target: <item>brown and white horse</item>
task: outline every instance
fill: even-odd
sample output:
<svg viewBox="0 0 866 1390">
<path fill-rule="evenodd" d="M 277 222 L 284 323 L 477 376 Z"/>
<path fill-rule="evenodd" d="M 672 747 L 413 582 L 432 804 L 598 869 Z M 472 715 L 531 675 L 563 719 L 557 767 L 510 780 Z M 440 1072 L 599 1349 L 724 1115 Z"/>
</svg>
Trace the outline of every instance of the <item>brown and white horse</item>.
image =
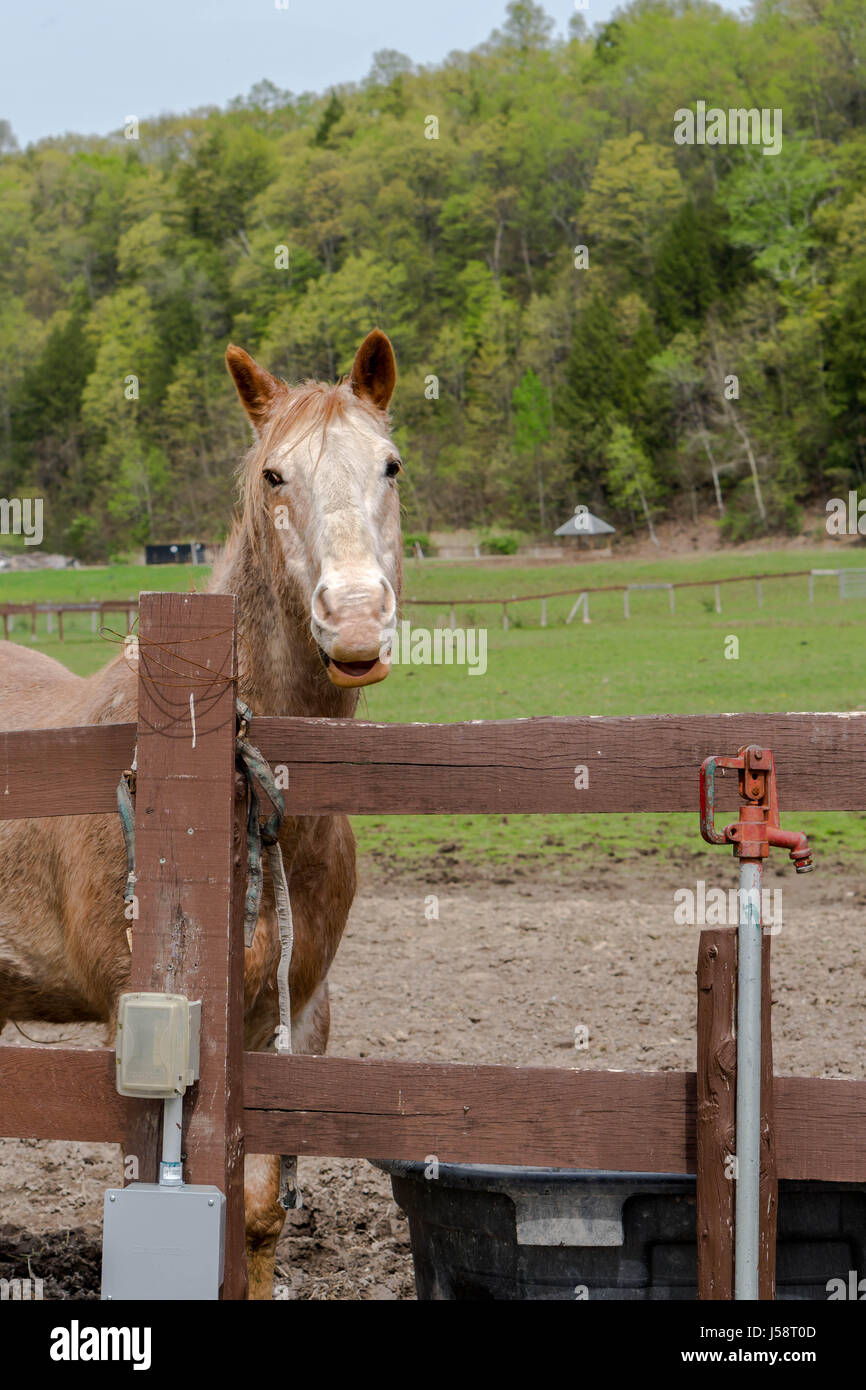
<svg viewBox="0 0 866 1390">
<path fill-rule="evenodd" d="M 390 436 L 387 410 L 397 375 L 388 337 L 375 329 L 360 346 L 349 378 L 335 386 L 311 382 L 292 388 L 263 370 L 240 348 L 229 346 L 226 362 L 257 438 L 241 468 L 242 509 L 208 589 L 238 595 L 239 696 L 260 715 L 352 717 L 360 687 L 385 678 L 389 668 L 379 657 L 394 622 L 401 579 L 400 513 L 396 481 L 401 465 Z M 129 984 L 129 956 L 122 896 L 126 871 L 120 824 L 112 817 L 90 816 L 0 823 L 0 1020 L 101 1021 L 113 1029 L 118 996 Z M 321 1054 L 329 1034 L 327 974 L 342 935 L 356 888 L 354 838 L 345 816 L 286 818 L 280 839 L 290 879 L 294 926 L 291 990 L 294 1050 Z M 44 655 L 6 641 L 0 644 L 0 729 L 20 729 L 136 720 L 136 674 L 121 656 L 89 680 L 77 677 Z M 249 1297 L 271 1298 L 275 1249 L 286 1216 L 279 1202 L 279 1158 L 250 1155 L 245 1170 Z M 273 892 L 266 876 L 261 913 L 245 962 L 245 1048 L 259 1051 L 271 1045 L 279 1018 L 276 979 L 279 943 Z"/>
</svg>

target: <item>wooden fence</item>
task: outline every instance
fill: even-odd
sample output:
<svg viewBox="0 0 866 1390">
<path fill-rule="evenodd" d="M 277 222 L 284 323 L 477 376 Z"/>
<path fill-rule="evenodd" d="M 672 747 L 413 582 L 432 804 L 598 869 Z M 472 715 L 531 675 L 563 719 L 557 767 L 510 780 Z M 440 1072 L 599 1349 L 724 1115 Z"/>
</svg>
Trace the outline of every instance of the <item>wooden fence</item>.
<svg viewBox="0 0 866 1390">
<path fill-rule="evenodd" d="M 514 594 L 504 598 L 473 597 L 431 598 L 402 597 L 401 605 L 448 609 L 450 626 L 456 628 L 456 607 L 497 606 L 502 607 L 502 627 L 508 631 L 510 624 L 509 609 L 516 604 L 540 603 L 540 627 L 547 627 L 548 600 L 563 597 L 577 597 L 565 623 L 570 624 L 582 608 L 584 623 L 590 622 L 589 609 L 590 596 L 605 593 L 623 593 L 623 618 L 630 619 L 630 593 L 641 590 L 663 590 L 667 592 L 670 614 L 676 613 L 675 590 L 712 588 L 715 613 L 722 613 L 721 586 L 731 584 L 755 584 L 756 607 L 764 608 L 763 581 L 809 578 L 808 599 L 814 604 L 814 581 L 816 576 L 835 576 L 838 581 L 840 599 L 866 595 L 866 586 L 862 579 L 866 571 L 857 569 L 819 569 L 810 570 L 734 576 L 719 579 L 587 586 L 527 595 Z"/>
<path fill-rule="evenodd" d="M 95 633 L 110 613 L 126 613 L 129 630 L 133 626 L 138 610 L 138 600 L 98 600 L 89 602 L 32 603 L 0 603 L 0 619 L 2 619 L 4 639 L 8 640 L 17 619 L 29 620 L 31 639 L 37 636 L 36 615 L 45 615 L 47 632 L 52 633 L 53 617 L 57 616 L 59 640 L 64 641 L 63 614 L 91 613 L 91 629 Z"/>
<path fill-rule="evenodd" d="M 566 620 L 569 625 L 579 611 L 583 610 L 583 622 L 589 622 L 589 600 L 591 595 L 606 593 L 623 593 L 623 615 L 627 620 L 631 616 L 629 595 L 635 591 L 657 589 L 667 591 L 671 614 L 675 613 L 675 591 L 680 589 L 713 588 L 715 612 L 722 613 L 721 585 L 755 583 L 757 608 L 763 608 L 763 581 L 808 577 L 808 598 L 814 603 L 814 577 L 836 577 L 839 587 L 839 598 L 864 596 L 866 569 L 814 569 L 810 571 L 798 571 L 730 577 L 717 580 L 619 584 L 599 586 L 585 586 L 530 595 L 511 595 L 506 598 L 471 597 L 429 598 L 404 597 L 401 602 L 404 607 L 430 607 L 449 610 L 450 627 L 457 626 L 457 607 L 496 606 L 502 607 L 502 626 L 507 631 L 510 625 L 509 608 L 516 604 L 540 603 L 540 627 L 548 626 L 548 600 L 563 597 L 576 597 L 575 602 Z M 3 623 L 4 638 L 8 639 L 17 618 L 29 619 L 31 636 L 35 637 L 37 614 L 45 614 L 48 632 L 52 631 L 53 615 L 57 616 L 60 641 L 64 640 L 63 614 L 91 613 L 93 632 L 104 623 L 107 613 L 125 613 L 131 631 L 138 611 L 138 601 L 131 600 L 101 600 L 77 603 L 0 603 L 0 619 Z"/>
<path fill-rule="evenodd" d="M 136 821 L 138 918 L 133 924 L 132 989 L 164 990 L 202 999 L 201 1079 L 184 1100 L 185 1178 L 218 1185 L 227 1195 L 226 1299 L 242 1297 L 245 1289 L 242 1176 L 244 1150 L 254 1152 L 486 1162 L 649 1172 L 695 1172 L 699 1112 L 705 1136 L 716 1134 L 725 1105 L 711 1057 L 724 1042 L 717 1025 L 703 1026 L 699 1073 L 636 1073 L 242 1053 L 243 894 L 245 875 L 245 788 L 235 769 L 235 598 L 151 593 L 140 604 L 139 723 L 0 733 L 0 818 L 116 813 L 116 785 L 138 739 Z M 270 762 L 288 767 L 287 811 L 293 815 L 345 812 L 409 813 L 693 811 L 697 827 L 698 770 L 704 757 L 754 742 L 773 749 L 783 810 L 866 809 L 866 715 L 858 713 L 542 719 L 447 725 L 376 725 L 348 720 L 256 718 L 250 735 Z M 140 1179 L 156 1180 L 160 1106 L 116 1095 L 112 1049 L 2 1046 L 0 1050 L 0 1130 L 5 1136 L 118 1142 L 138 1158 Z M 774 1177 L 866 1182 L 866 1082 L 778 1076 L 773 1083 Z M 707 1139 L 699 1185 L 701 1219 L 716 1231 L 711 1278 L 703 1255 L 703 1296 L 724 1297 L 725 1146 Z M 734 778 L 720 784 L 720 808 L 737 804 Z M 700 1079 L 713 1075 L 713 1094 Z"/>
</svg>

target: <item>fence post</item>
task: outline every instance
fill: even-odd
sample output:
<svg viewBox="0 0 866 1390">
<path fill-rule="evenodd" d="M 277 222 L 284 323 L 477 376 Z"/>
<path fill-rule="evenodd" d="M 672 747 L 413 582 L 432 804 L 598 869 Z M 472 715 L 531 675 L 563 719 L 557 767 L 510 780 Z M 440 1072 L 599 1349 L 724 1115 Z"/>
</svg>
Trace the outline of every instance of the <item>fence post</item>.
<svg viewBox="0 0 866 1390">
<path fill-rule="evenodd" d="M 540 626 L 545 629 L 547 625 L 547 599 L 541 599 L 541 615 Z"/>
<path fill-rule="evenodd" d="M 624 616 L 627 620 L 630 616 L 629 605 L 629 590 L 627 586 L 624 591 Z"/>
<path fill-rule="evenodd" d="M 698 1296 L 701 1300 L 732 1300 L 734 1280 L 734 1186 L 731 1170 L 735 1139 L 735 1090 L 736 1066 L 735 1017 L 736 974 L 736 928 L 705 929 L 700 934 L 697 973 L 697 1170 L 696 1193 Z"/>
<path fill-rule="evenodd" d="M 757 606 L 761 609 L 763 606 L 763 601 L 762 584 L 761 580 L 757 580 Z"/>
<path fill-rule="evenodd" d="M 183 994 L 202 1001 L 200 1080 L 184 1097 L 185 1181 L 218 1186 L 227 1196 L 224 1298 L 243 1298 L 246 1288 L 243 1194 L 243 902 L 246 862 L 246 788 L 235 769 L 236 600 L 235 596 L 145 593 L 140 606 L 138 756 L 136 800 L 136 890 L 138 913 L 132 924 L 132 989 Z M 155 1181 L 159 1134 L 159 1106 L 129 1100 L 126 1153 L 137 1157 L 140 1180 Z"/>
<path fill-rule="evenodd" d="M 772 1302 L 776 1296 L 776 1241 L 778 1194 L 773 1096 L 772 1005 L 770 978 L 771 950 L 771 937 L 765 931 L 762 942 L 761 1099 L 761 1144 L 759 1253 L 758 1278 L 759 1300 Z"/>
<path fill-rule="evenodd" d="M 722 611 L 720 593 L 720 587 L 717 583 L 714 587 L 715 597 L 715 610 L 719 615 Z"/>
<path fill-rule="evenodd" d="M 674 586 L 672 583 L 669 587 L 669 592 L 670 610 L 671 614 L 675 614 L 675 593 Z"/>
<path fill-rule="evenodd" d="M 736 1057 L 737 929 L 729 927 L 701 931 L 697 970 L 697 1203 L 698 1298 L 702 1300 L 731 1300 L 734 1292 L 734 1180 L 729 1176 L 736 1145 Z M 771 936 L 764 934 L 762 944 L 761 1099 L 761 1204 L 758 1281 L 760 1301 L 773 1301 L 776 1289 L 776 1238 L 778 1190 L 773 1104 L 773 1070 L 770 965 Z"/>
<path fill-rule="evenodd" d="M 503 603 L 503 629 L 507 631 L 509 627 L 508 609 L 507 604 Z"/>
<path fill-rule="evenodd" d="M 588 611 L 588 596 L 584 593 L 580 593 L 573 606 L 566 620 L 567 625 L 571 623 L 580 610 L 585 598 L 586 600 L 586 606 Z M 583 621 L 587 621 L 586 616 Z"/>
</svg>

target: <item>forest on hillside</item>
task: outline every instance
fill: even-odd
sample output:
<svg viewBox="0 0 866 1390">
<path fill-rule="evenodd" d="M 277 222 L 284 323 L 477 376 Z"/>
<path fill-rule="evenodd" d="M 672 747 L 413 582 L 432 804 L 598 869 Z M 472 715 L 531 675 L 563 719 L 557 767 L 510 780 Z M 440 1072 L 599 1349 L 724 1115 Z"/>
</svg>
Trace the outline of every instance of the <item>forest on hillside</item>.
<svg viewBox="0 0 866 1390">
<path fill-rule="evenodd" d="M 580 502 L 626 529 L 663 516 L 713 514 L 730 540 L 799 527 L 801 504 L 866 486 L 866 7 L 861 0 L 757 0 L 748 18 L 688 0 L 639 0 L 593 31 L 578 11 L 563 38 L 539 4 L 513 0 L 487 43 L 430 68 L 383 50 L 363 83 L 294 96 L 267 79 L 226 107 L 132 123 L 105 137 L 62 135 L 20 151 L 8 122 L 0 122 L 0 496 L 43 496 L 46 546 L 92 560 L 150 541 L 219 538 L 234 500 L 233 468 L 249 439 L 222 357 L 233 340 L 287 380 L 346 373 L 359 340 L 377 323 L 392 337 L 401 375 L 392 410 L 407 475 L 401 483 L 408 530 L 464 525 L 548 536 Z M 755 107 L 782 114 L 780 151 L 767 155 L 760 144 L 676 142 L 676 112 Z"/>
</svg>

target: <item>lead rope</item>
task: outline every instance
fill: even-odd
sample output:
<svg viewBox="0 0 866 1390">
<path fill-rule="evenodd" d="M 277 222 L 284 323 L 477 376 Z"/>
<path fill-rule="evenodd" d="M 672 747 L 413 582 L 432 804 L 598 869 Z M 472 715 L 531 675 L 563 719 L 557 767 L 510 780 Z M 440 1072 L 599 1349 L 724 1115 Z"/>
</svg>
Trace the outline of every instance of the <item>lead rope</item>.
<svg viewBox="0 0 866 1390">
<path fill-rule="evenodd" d="M 281 950 L 277 973 L 280 1024 L 276 1033 L 275 1049 L 278 1054 L 292 1054 L 290 987 L 290 968 L 293 950 L 294 934 L 290 895 L 280 844 L 276 841 L 267 847 L 278 921 Z M 285 1210 L 303 1207 L 303 1195 L 299 1185 L 297 1156 L 280 1155 L 279 1201 Z"/>
<path fill-rule="evenodd" d="M 127 875 L 123 896 L 125 907 L 125 915 L 128 920 L 134 920 L 136 913 L 135 903 L 134 830 L 135 816 L 133 798 L 135 794 L 137 770 L 137 744 L 131 766 L 123 772 L 117 788 L 118 811 L 122 827 L 127 859 Z M 130 954 L 132 951 L 132 927 L 127 925 L 126 935 Z"/>
<path fill-rule="evenodd" d="M 247 823 L 248 867 L 244 915 L 244 937 L 246 949 L 252 945 L 260 909 L 263 886 L 262 847 L 266 850 L 271 874 L 281 949 L 277 972 L 279 1022 L 274 1041 L 276 1053 L 286 1055 L 292 1053 L 290 978 L 294 933 L 290 894 L 278 835 L 285 812 L 284 799 L 269 765 L 257 748 L 248 741 L 247 734 L 253 715 L 251 708 L 237 700 L 239 727 L 236 739 L 237 761 L 247 780 L 249 788 L 249 807 Z M 122 774 L 117 790 L 118 808 L 127 853 L 127 875 L 124 897 L 125 904 L 133 904 L 135 879 L 134 807 L 137 749 L 131 767 Z M 285 1210 L 301 1208 L 304 1199 L 297 1178 L 297 1157 L 281 1155 L 279 1201 Z M 274 808 L 265 824 L 259 822 L 259 801 L 255 783 L 261 786 Z M 127 940 L 132 951 L 132 929 L 127 927 Z"/>
</svg>

